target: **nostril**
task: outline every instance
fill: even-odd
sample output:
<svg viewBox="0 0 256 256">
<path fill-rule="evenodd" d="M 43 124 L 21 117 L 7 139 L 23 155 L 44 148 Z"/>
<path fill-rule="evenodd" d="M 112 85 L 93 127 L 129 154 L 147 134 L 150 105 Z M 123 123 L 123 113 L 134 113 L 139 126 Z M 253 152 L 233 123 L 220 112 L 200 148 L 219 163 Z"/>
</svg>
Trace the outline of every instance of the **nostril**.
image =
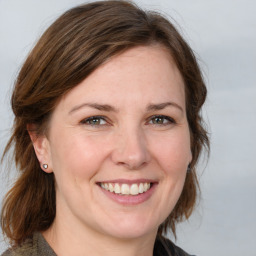
<svg viewBox="0 0 256 256">
<path fill-rule="evenodd" d="M 150 156 L 143 134 L 135 128 L 133 129 L 129 128 L 125 128 L 127 129 L 122 133 L 122 137 L 120 137 L 116 138 L 118 143 L 117 142 L 116 147 L 112 152 L 112 159 L 115 164 L 124 166 L 128 169 L 130 170 L 139 169 L 146 165 L 149 161 L 150 160 Z"/>
</svg>

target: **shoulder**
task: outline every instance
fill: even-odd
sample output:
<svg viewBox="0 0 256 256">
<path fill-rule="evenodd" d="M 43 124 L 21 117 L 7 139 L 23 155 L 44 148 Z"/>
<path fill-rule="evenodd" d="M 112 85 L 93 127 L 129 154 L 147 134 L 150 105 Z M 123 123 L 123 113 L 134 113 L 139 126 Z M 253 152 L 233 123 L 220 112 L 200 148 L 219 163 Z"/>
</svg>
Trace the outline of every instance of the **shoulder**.
<svg viewBox="0 0 256 256">
<path fill-rule="evenodd" d="M 29 256 L 36 255 L 34 254 L 33 253 L 33 239 L 31 238 L 29 238 L 25 240 L 21 245 L 16 247 L 12 247 L 5 251 L 1 256 L 22 256 L 24 255 Z"/>
<path fill-rule="evenodd" d="M 42 233 L 35 233 L 33 236 L 27 239 L 19 246 L 11 248 L 5 251 L 1 256 L 46 256 L 44 255 L 51 256 L 57 256 L 54 252 L 50 247 L 41 234 Z"/>
<path fill-rule="evenodd" d="M 154 249 L 154 256 L 193 256 L 187 253 L 168 239 L 162 236 L 157 236 L 157 237 Z"/>
<path fill-rule="evenodd" d="M 0 255 L 3 256 L 11 256 L 11 254 L 10 250 L 8 250 L 4 252 Z"/>
</svg>

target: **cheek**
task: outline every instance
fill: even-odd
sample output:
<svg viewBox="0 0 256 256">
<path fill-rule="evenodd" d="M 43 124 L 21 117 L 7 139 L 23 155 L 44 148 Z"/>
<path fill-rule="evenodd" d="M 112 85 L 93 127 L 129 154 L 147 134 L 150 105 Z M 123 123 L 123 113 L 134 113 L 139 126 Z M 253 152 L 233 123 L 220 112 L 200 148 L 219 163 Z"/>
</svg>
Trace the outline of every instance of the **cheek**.
<svg viewBox="0 0 256 256">
<path fill-rule="evenodd" d="M 166 136 L 159 136 L 159 137 L 154 144 L 154 153 L 151 154 L 154 155 L 158 165 L 160 167 L 162 176 L 160 180 L 159 189 L 160 192 L 159 197 L 159 203 L 161 210 L 159 214 L 159 218 L 163 220 L 167 218 L 174 208 L 181 194 L 184 185 L 188 163 L 189 163 L 191 154 L 190 149 L 190 140 L 189 133 L 185 132 L 173 132 L 173 134 L 166 134 Z"/>
<path fill-rule="evenodd" d="M 166 174 L 171 173 L 178 176 L 183 174 L 187 169 L 187 167 L 191 159 L 190 140 L 189 131 L 183 131 L 179 133 L 168 134 L 165 136 L 160 136 L 156 139 L 153 147 L 155 158 L 157 159 L 158 163 L 162 168 Z"/>
<path fill-rule="evenodd" d="M 93 176 L 99 168 L 101 163 L 105 156 L 104 151 L 105 153 L 104 146 L 97 138 L 88 136 L 82 136 L 82 134 L 76 134 L 66 136 L 62 135 L 65 140 L 55 139 L 53 142 L 51 155 L 52 155 L 53 170 L 56 176 L 58 172 L 58 174 L 69 176 L 73 176 L 77 179 L 89 178 Z"/>
</svg>

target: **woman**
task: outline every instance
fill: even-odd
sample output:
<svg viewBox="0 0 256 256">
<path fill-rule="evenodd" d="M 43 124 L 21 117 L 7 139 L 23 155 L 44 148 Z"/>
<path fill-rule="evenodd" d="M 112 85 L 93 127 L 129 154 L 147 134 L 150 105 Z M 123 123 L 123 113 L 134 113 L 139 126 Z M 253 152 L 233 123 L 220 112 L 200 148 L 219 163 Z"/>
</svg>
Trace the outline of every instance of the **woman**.
<svg viewBox="0 0 256 256">
<path fill-rule="evenodd" d="M 20 176 L 5 198 L 2 210 L 1 221 L 3 232 L 10 240 L 12 247 L 2 255 L 189 255 L 177 247 L 163 236 L 169 228 L 175 234 L 176 223 L 190 216 L 197 198 L 197 181 L 195 168 L 203 146 L 208 146 L 208 136 L 202 125 L 200 110 L 206 98 L 206 89 L 198 65 L 191 49 L 170 22 L 157 13 L 143 11 L 130 2 L 122 1 L 102 1 L 79 6 L 68 11 L 53 23 L 43 35 L 28 57 L 19 74 L 12 97 L 12 106 L 15 117 L 13 132 L 4 154 L 13 146 L 16 164 L 20 172 Z"/>
</svg>

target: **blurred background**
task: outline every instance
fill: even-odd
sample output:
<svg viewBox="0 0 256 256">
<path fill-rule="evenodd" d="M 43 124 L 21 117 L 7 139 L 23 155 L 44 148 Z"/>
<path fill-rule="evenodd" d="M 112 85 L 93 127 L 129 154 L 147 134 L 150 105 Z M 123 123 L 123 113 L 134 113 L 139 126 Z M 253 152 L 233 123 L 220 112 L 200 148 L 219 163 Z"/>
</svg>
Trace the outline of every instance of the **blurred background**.
<svg viewBox="0 0 256 256">
<path fill-rule="evenodd" d="M 203 112 L 211 137 L 211 153 L 208 162 L 202 161 L 199 170 L 199 178 L 201 185 L 201 199 L 196 210 L 189 220 L 179 225 L 176 243 L 190 253 L 200 256 L 216 256 L 239 255 L 256 256 L 256 166 L 254 162 L 256 155 L 256 0 L 217 0 L 213 1 L 195 0 L 135 0 L 137 4 L 143 8 L 159 11 L 173 21 L 196 53 L 205 76 L 205 80 L 209 89 L 208 99 Z M 13 118 L 9 104 L 12 86 L 23 61 L 43 31 L 61 14 L 66 10 L 74 6 L 86 2 L 79 0 L 0 0 L 0 153 L 2 153 L 8 138 Z M 12 175 L 8 178 L 4 165 L 0 165 L 0 203 L 12 181 Z M 7 246 L 2 235 L 0 235 L 0 254 L 4 251 Z"/>
</svg>

